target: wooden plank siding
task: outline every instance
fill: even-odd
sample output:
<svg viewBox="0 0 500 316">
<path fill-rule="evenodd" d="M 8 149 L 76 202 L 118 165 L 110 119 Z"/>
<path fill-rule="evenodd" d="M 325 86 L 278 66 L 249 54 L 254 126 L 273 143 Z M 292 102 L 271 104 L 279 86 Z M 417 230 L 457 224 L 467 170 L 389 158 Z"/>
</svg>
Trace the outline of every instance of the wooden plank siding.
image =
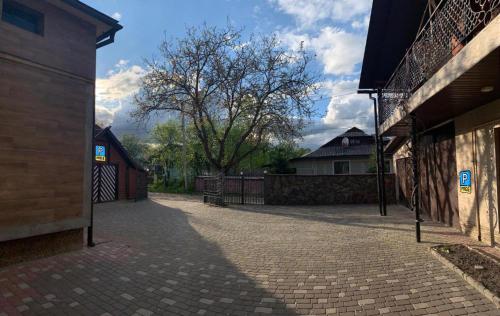
<svg viewBox="0 0 500 316">
<path fill-rule="evenodd" d="M 87 226 L 90 201 L 90 181 L 92 130 L 92 110 L 94 105 L 96 42 L 96 32 L 94 26 L 44 1 L 28 0 L 15 0 L 44 14 L 44 36 L 31 33 L 0 20 L 0 241 L 39 235 Z"/>
<path fill-rule="evenodd" d="M 0 20 L 0 52 L 69 73 L 91 81 L 95 80 L 96 56 L 96 27 L 44 1 L 34 0 L 17 0 L 15 1 L 44 14 L 44 32 L 43 36 L 26 31 L 20 28 Z"/>
</svg>

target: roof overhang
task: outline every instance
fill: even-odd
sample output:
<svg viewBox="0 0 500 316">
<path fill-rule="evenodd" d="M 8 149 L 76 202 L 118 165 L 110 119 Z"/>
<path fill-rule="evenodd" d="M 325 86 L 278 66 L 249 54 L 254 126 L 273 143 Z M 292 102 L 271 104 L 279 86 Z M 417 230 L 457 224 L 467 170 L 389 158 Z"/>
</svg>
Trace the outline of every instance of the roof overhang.
<svg viewBox="0 0 500 316">
<path fill-rule="evenodd" d="M 427 0 L 374 0 L 373 2 L 369 27 L 359 85 L 359 89 L 372 89 L 383 88 L 397 66 L 416 37 L 421 20 L 427 4 Z"/>
<path fill-rule="evenodd" d="M 96 48 L 99 48 L 114 42 L 115 33 L 123 28 L 118 21 L 77 0 L 46 0 L 51 4 L 64 10 L 65 11 L 70 13 L 95 26 L 96 28 Z"/>
</svg>

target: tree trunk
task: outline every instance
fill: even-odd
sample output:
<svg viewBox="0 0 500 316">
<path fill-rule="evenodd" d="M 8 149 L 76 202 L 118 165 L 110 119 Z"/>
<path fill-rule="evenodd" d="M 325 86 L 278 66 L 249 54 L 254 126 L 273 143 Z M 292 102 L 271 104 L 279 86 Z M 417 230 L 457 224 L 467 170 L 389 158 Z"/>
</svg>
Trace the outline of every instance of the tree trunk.
<svg viewBox="0 0 500 316">
<path fill-rule="evenodd" d="M 181 115 L 182 115 L 181 119 L 182 129 L 182 142 L 183 142 L 182 146 L 183 158 L 183 171 L 184 185 L 184 189 L 187 193 L 188 189 L 188 185 L 187 166 L 187 160 L 186 155 L 187 157 L 186 138 L 186 132 L 185 115 L 182 111 Z"/>
<path fill-rule="evenodd" d="M 225 184 L 225 178 L 226 174 L 225 170 L 221 170 L 218 172 L 217 179 L 217 187 L 218 195 L 216 204 L 220 206 L 225 206 L 224 192 Z"/>
</svg>

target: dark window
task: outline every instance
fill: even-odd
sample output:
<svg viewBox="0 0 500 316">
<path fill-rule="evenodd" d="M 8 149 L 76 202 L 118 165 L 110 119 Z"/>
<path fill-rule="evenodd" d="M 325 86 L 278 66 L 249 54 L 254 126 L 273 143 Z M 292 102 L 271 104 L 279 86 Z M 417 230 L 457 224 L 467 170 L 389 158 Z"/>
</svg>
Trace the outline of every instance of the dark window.
<svg viewBox="0 0 500 316">
<path fill-rule="evenodd" d="M 10 0 L 4 0 L 2 10 L 2 20 L 6 22 L 36 34 L 43 35 L 43 15 L 36 11 L 18 3 Z"/>
<path fill-rule="evenodd" d="M 350 172 L 349 165 L 349 161 L 337 161 L 335 162 L 334 163 L 334 174 L 349 174 Z"/>
</svg>

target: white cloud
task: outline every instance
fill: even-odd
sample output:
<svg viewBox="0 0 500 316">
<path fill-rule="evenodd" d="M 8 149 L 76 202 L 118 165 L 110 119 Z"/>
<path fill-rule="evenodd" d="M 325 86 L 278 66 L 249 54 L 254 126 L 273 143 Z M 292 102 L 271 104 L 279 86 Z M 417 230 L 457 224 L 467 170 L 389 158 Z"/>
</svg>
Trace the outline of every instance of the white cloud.
<svg viewBox="0 0 500 316">
<path fill-rule="evenodd" d="M 346 129 L 355 126 L 364 130 L 368 133 L 372 133 L 374 128 L 373 115 L 373 102 L 365 95 L 360 95 L 356 93 L 359 81 L 357 80 L 340 80 L 333 82 L 328 82 L 324 84 L 324 89 L 328 91 L 331 96 L 326 115 L 323 119 L 323 122 L 328 125 L 334 125 L 340 129 Z"/>
<path fill-rule="evenodd" d="M 351 24 L 351 25 L 354 29 L 358 29 L 367 30 L 369 26 L 370 17 L 367 13 L 367 15 L 365 15 L 363 19 L 358 20 L 354 20 Z"/>
<path fill-rule="evenodd" d="M 321 29 L 317 36 L 313 36 L 306 33 L 299 33 L 296 31 L 283 32 L 278 34 L 282 42 L 293 50 L 298 49 L 302 43 L 305 49 L 314 51 L 318 59 L 323 65 L 325 74 L 340 75 L 351 75 L 355 71 L 356 67 L 362 60 L 365 42 L 364 36 L 357 34 L 347 32 L 344 30 L 327 26 Z"/>
<path fill-rule="evenodd" d="M 113 70 L 109 71 L 106 77 L 96 79 L 96 119 L 107 124 L 112 123 L 117 115 L 124 110 L 123 102 L 124 103 L 129 105 L 131 97 L 139 91 L 141 78 L 147 73 L 142 67 L 136 65 L 128 66 L 128 60 L 120 60 L 115 66 Z"/>
<path fill-rule="evenodd" d="M 118 112 L 122 110 L 122 106 L 120 101 L 120 104 L 117 106 L 113 108 L 109 108 L 105 106 L 100 105 L 96 105 L 96 122 L 97 122 L 103 126 L 101 127 L 107 126 L 113 123 L 115 117 Z"/>
<path fill-rule="evenodd" d="M 111 17 L 116 20 L 120 21 L 122 17 L 122 14 L 120 12 L 116 12 L 112 14 Z"/>
<path fill-rule="evenodd" d="M 310 26 L 316 22 L 327 19 L 334 21 L 349 21 L 358 16 L 366 14 L 371 8 L 371 0 L 268 0 L 277 6 L 279 10 L 296 18 L 303 28 Z"/>
</svg>

